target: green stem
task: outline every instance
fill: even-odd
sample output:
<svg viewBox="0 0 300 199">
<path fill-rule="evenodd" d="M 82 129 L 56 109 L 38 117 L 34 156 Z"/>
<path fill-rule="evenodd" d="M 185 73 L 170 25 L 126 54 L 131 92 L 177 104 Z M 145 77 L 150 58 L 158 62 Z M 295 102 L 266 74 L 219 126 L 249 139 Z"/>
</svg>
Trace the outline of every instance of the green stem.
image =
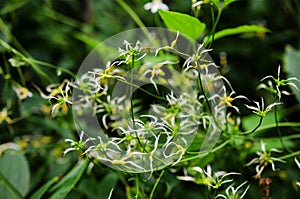
<svg viewBox="0 0 300 199">
<path fill-rule="evenodd" d="M 139 183 L 138 174 L 136 174 L 136 181 L 135 179 L 136 183 L 136 194 L 135 198 L 138 199 L 139 195 Z"/>
<path fill-rule="evenodd" d="M 117 0 L 117 2 L 130 16 L 141 29 L 150 41 L 152 41 L 152 37 L 144 24 L 139 17 L 134 11 L 135 10 L 132 10 L 130 6 L 122 0 Z"/>
<path fill-rule="evenodd" d="M 278 125 L 279 121 L 278 123 L 277 110 L 277 106 L 275 106 L 274 109 L 274 117 L 276 126 L 276 130 L 280 140 L 280 142 L 283 148 L 288 151 L 291 152 L 285 145 L 283 141 L 282 136 L 280 129 Z"/>
<path fill-rule="evenodd" d="M 213 26 L 211 31 L 211 35 L 212 35 L 209 40 L 208 42 L 209 42 L 208 48 L 212 48 L 210 47 L 212 46 L 215 35 L 217 25 L 218 25 L 221 15 L 222 11 L 222 8 L 218 8 L 217 10 L 218 14 L 217 12 L 217 17 L 215 21 L 214 18 L 215 20 L 214 16 L 214 12 L 213 7 L 211 7 L 211 11 L 212 15 Z M 206 44 L 205 47 L 207 46 Z"/>
<path fill-rule="evenodd" d="M 253 130 L 241 133 L 241 134 L 246 135 L 254 133 L 261 125 L 264 117 L 260 117 L 259 123 L 258 124 Z"/>
<path fill-rule="evenodd" d="M 165 170 L 162 170 L 162 171 L 159 176 L 154 185 L 150 195 L 149 198 L 150 199 L 152 199 L 155 191 L 162 177 L 165 172 Z"/>
<path fill-rule="evenodd" d="M 141 87 L 130 82 L 128 82 L 119 78 L 114 78 L 112 79 L 116 79 L 116 80 L 126 84 L 134 87 L 151 96 L 157 98 L 155 99 L 165 100 L 163 101 L 167 100 L 165 98 L 154 94 L 142 88 Z"/>
<path fill-rule="evenodd" d="M 268 129 L 275 128 L 278 126 L 279 127 L 300 127 L 300 123 L 290 122 L 284 122 L 280 123 L 276 124 L 278 125 L 274 124 L 266 125 L 262 127 L 257 129 L 256 132 L 256 133 L 259 132 L 264 131 Z M 248 132 L 242 132 L 244 133 L 240 133 L 246 135 L 250 133 Z"/>
<path fill-rule="evenodd" d="M 185 153 L 190 154 L 195 154 L 195 156 L 189 157 L 181 160 L 180 162 L 184 162 L 199 158 L 200 157 L 208 154 L 209 153 L 213 153 L 221 149 L 228 144 L 231 140 L 229 139 L 227 140 L 213 149 L 209 152 L 188 152 L 188 151 Z"/>
<path fill-rule="evenodd" d="M 52 79 L 43 71 L 34 63 L 32 62 L 28 62 L 29 59 L 20 52 L 12 47 L 7 43 L 4 40 L 0 39 L 0 45 L 1 45 L 5 48 L 10 52 L 14 54 L 20 58 L 24 61 L 31 65 L 36 72 L 47 79 L 50 82 L 52 82 Z M 31 56 L 29 57 L 31 58 Z"/>
<path fill-rule="evenodd" d="M 130 90 L 129 94 L 131 95 L 130 97 L 130 101 L 131 109 L 130 107 L 131 115 L 132 119 L 134 128 L 135 128 L 135 121 L 133 107 L 133 95 L 132 91 L 133 92 L 132 86 L 133 82 L 132 84 L 133 78 L 134 63 L 134 59 L 135 57 L 136 56 L 132 55 L 132 64 L 130 72 Z"/>
<path fill-rule="evenodd" d="M 280 157 L 277 159 L 285 160 L 283 159 L 287 159 L 293 157 L 297 155 L 300 155 L 300 151 L 298 151 L 291 153 Z"/>
<path fill-rule="evenodd" d="M 76 75 L 72 72 L 69 70 L 55 65 L 45 62 L 37 60 L 31 58 L 27 58 L 27 60 L 31 62 L 32 63 L 33 63 L 43 66 L 53 69 L 60 70 L 65 73 L 70 75 L 72 78 L 76 78 Z"/>
</svg>

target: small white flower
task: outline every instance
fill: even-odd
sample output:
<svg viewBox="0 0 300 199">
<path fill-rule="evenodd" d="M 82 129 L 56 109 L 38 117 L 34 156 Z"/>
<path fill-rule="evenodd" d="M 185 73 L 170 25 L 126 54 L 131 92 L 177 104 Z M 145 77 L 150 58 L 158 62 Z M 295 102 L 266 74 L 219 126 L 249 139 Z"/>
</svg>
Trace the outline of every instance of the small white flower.
<svg viewBox="0 0 300 199">
<path fill-rule="evenodd" d="M 201 174 L 201 175 L 200 179 L 199 177 L 183 176 L 177 176 L 177 179 L 185 181 L 192 181 L 198 184 L 202 184 L 207 185 L 210 190 L 211 186 L 213 189 L 218 189 L 222 185 L 233 181 L 233 179 L 224 179 L 228 177 L 226 176 L 236 175 L 240 175 L 240 173 L 232 172 L 226 173 L 228 172 L 222 171 L 212 172 L 212 169 L 210 165 L 208 165 L 206 169 L 206 170 L 196 166 L 197 167 L 191 167 L 192 171 L 195 171 Z"/>
<path fill-rule="evenodd" d="M 272 168 L 273 171 L 275 171 L 275 163 L 273 162 L 278 161 L 284 163 L 284 161 L 278 158 L 273 157 L 271 156 L 271 152 L 281 153 L 279 152 L 282 152 L 276 149 L 277 148 L 272 148 L 268 151 L 266 150 L 265 143 L 261 141 L 261 151 L 255 153 L 259 156 L 259 157 L 252 159 L 248 164 L 247 162 L 246 166 L 249 166 L 253 164 L 257 164 L 255 169 L 256 169 L 257 174 L 254 176 L 256 179 L 261 177 L 261 175 L 266 166 L 270 164 Z"/>
<path fill-rule="evenodd" d="M 70 152 L 73 151 L 85 151 L 85 150 L 87 147 L 87 143 L 91 141 L 95 140 L 95 138 L 84 138 L 84 133 L 82 130 L 81 133 L 79 137 L 79 141 L 75 141 L 71 139 L 65 139 L 65 142 L 69 143 L 71 147 L 66 149 L 63 153 L 65 155 Z"/>
<path fill-rule="evenodd" d="M 262 97 L 261 100 L 261 106 L 259 102 L 254 101 L 254 104 L 255 102 L 256 106 L 250 106 L 245 104 L 245 105 L 248 109 L 252 110 L 252 112 L 260 116 L 261 117 L 265 117 L 267 113 L 271 111 L 273 107 L 279 105 L 283 103 L 276 102 L 269 105 L 265 108 L 264 103 L 264 101 Z"/>
<path fill-rule="evenodd" d="M 161 1 L 163 0 L 152 0 L 152 2 L 149 2 L 144 5 L 144 9 L 147 10 L 151 10 L 152 13 L 157 13 L 159 9 L 160 10 L 169 10 L 168 6 Z"/>
<path fill-rule="evenodd" d="M 280 66 L 278 68 L 277 77 L 271 76 L 271 75 L 264 77 L 261 81 L 268 79 L 272 79 L 275 84 L 275 88 L 273 85 L 271 81 L 270 80 L 268 81 L 268 85 L 263 83 L 258 86 L 258 89 L 262 88 L 263 89 L 267 90 L 272 93 L 276 94 L 278 97 L 279 101 L 281 100 L 281 96 L 282 94 L 286 95 L 290 95 L 290 93 L 284 90 L 281 90 L 280 88 L 285 86 L 289 86 L 294 88 L 297 90 L 299 90 L 297 86 L 294 82 L 299 82 L 299 80 L 295 77 L 293 77 L 285 79 L 281 79 L 280 76 L 280 71 L 281 73 Z"/>
<path fill-rule="evenodd" d="M 32 97 L 33 95 L 29 90 L 28 88 L 24 87 L 23 87 L 20 85 L 16 83 L 16 84 L 13 85 L 13 89 L 16 93 L 19 99 L 22 100 L 28 97 Z"/>
<path fill-rule="evenodd" d="M 236 198 L 242 199 L 244 197 L 250 186 L 249 184 L 246 189 L 240 194 L 239 189 L 247 183 L 247 181 L 246 181 L 240 185 L 236 188 L 233 187 L 233 184 L 228 187 L 225 192 L 226 194 L 227 195 L 222 194 L 218 194 L 217 197 L 217 198 L 220 197 L 227 199 Z"/>
</svg>

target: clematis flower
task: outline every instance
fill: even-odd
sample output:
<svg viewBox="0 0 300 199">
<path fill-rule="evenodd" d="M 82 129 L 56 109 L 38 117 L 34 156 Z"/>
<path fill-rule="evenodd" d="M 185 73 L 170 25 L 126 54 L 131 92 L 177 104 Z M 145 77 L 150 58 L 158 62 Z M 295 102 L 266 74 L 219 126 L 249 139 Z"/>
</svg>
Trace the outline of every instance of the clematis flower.
<svg viewBox="0 0 300 199">
<path fill-rule="evenodd" d="M 96 140 L 93 138 L 88 138 L 84 140 L 84 133 L 82 130 L 81 133 L 79 137 L 79 141 L 75 141 L 71 139 L 65 139 L 65 142 L 70 143 L 70 145 L 71 147 L 65 150 L 63 153 L 65 155 L 70 152 L 73 151 L 85 151 L 85 150 L 87 147 L 87 143 L 93 140 Z"/>
<path fill-rule="evenodd" d="M 271 164 L 272 170 L 275 171 L 275 161 L 284 162 L 283 160 L 273 157 L 271 157 L 271 152 L 275 152 L 279 153 L 282 152 L 274 148 L 271 148 L 268 152 L 266 149 L 266 144 L 263 142 L 261 142 L 261 151 L 255 153 L 260 157 L 257 157 L 251 160 L 246 166 L 249 166 L 253 164 L 257 164 L 256 169 L 255 167 L 257 174 L 253 177 L 257 179 L 260 178 L 263 171 L 269 164 Z"/>
<path fill-rule="evenodd" d="M 233 181 L 233 179 L 227 179 L 227 176 L 236 175 L 240 175 L 240 173 L 232 172 L 226 173 L 228 172 L 222 171 L 213 172 L 211 166 L 209 165 L 208 164 L 206 170 L 203 169 L 197 166 L 195 167 L 191 167 L 192 171 L 195 171 L 200 174 L 200 177 L 182 176 L 177 176 L 177 179 L 185 181 L 192 181 L 196 183 L 197 184 L 202 184 L 206 185 L 210 188 L 217 189 L 222 185 Z"/>
<path fill-rule="evenodd" d="M 240 185 L 239 186 L 235 188 L 233 185 L 233 184 L 228 187 L 225 191 L 226 195 L 222 194 L 218 194 L 217 197 L 218 198 L 230 199 L 234 198 L 233 199 L 237 198 L 235 199 L 242 199 L 244 197 L 250 186 L 249 184 L 246 189 L 241 193 L 240 194 L 241 190 L 240 189 L 248 182 L 246 181 Z"/>
<path fill-rule="evenodd" d="M 279 105 L 283 103 L 276 102 L 269 105 L 265 108 L 264 103 L 264 101 L 262 97 L 261 99 L 261 106 L 259 102 L 254 101 L 254 104 L 255 102 L 256 106 L 250 106 L 245 104 L 245 105 L 248 109 L 252 110 L 252 112 L 261 117 L 265 117 L 267 113 L 271 111 L 273 107 Z"/>
<path fill-rule="evenodd" d="M 23 87 L 20 85 L 16 83 L 16 84 L 13 85 L 13 89 L 16 93 L 19 99 L 22 100 L 28 97 L 32 97 L 33 95 L 29 90 L 28 88 L 24 87 Z"/>
<path fill-rule="evenodd" d="M 15 121 L 13 120 L 8 116 L 13 112 L 7 110 L 7 108 L 5 107 L 1 110 L 0 115 L 0 125 L 2 122 L 6 122 L 7 124 L 11 124 Z"/>
<path fill-rule="evenodd" d="M 280 89 L 285 86 L 289 86 L 294 88 L 297 90 L 299 90 L 295 82 L 299 82 L 299 80 L 295 77 L 293 77 L 285 79 L 281 79 L 280 76 L 281 69 L 280 66 L 278 68 L 277 77 L 270 76 L 270 75 L 263 78 L 263 79 L 260 80 L 263 81 L 267 79 L 272 79 L 270 80 L 268 80 L 267 84 L 263 83 L 261 83 L 258 87 L 258 89 L 264 89 L 274 94 L 276 94 L 280 102 L 282 94 L 287 95 L 288 95 L 292 94 L 287 91 Z M 275 87 L 272 82 L 272 81 L 275 83 Z"/>
<path fill-rule="evenodd" d="M 147 10 L 151 10 L 151 11 L 153 14 L 158 12 L 158 10 L 169 10 L 168 6 L 161 1 L 163 0 L 152 0 L 152 2 L 149 2 L 144 5 L 144 9 Z"/>
</svg>

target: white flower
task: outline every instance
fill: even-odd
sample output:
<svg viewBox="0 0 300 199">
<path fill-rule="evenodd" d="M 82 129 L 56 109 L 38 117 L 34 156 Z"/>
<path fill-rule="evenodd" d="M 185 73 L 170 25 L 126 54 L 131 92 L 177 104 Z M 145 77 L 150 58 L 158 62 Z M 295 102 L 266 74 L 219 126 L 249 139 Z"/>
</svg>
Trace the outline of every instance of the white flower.
<svg viewBox="0 0 300 199">
<path fill-rule="evenodd" d="M 267 113 L 271 111 L 273 107 L 279 105 L 283 103 L 276 102 L 269 105 L 265 108 L 264 103 L 264 101 L 262 97 L 261 100 L 261 106 L 259 102 L 254 101 L 254 104 L 255 102 L 256 106 L 250 106 L 245 104 L 245 105 L 248 109 L 252 110 L 252 112 L 260 116 L 261 117 L 265 117 Z"/>
<path fill-rule="evenodd" d="M 147 3 L 144 5 L 144 9 L 147 10 L 151 10 L 152 13 L 156 13 L 159 10 L 169 10 L 168 6 L 166 4 L 162 3 L 162 0 L 152 0 L 152 2 Z"/>
<path fill-rule="evenodd" d="M 192 181 L 198 184 L 202 184 L 206 185 L 210 188 L 217 189 L 222 185 L 233 181 L 233 179 L 224 179 L 228 176 L 235 175 L 240 175 L 240 173 L 232 172 L 227 173 L 224 171 L 222 171 L 212 172 L 212 169 L 210 165 L 207 165 L 207 166 L 206 170 L 196 166 L 197 167 L 192 167 L 192 170 L 197 172 L 201 174 L 201 177 L 193 177 L 185 175 L 186 176 L 177 176 L 177 179 L 185 181 Z"/>
<path fill-rule="evenodd" d="M 275 88 L 270 80 L 269 82 L 268 80 L 268 85 L 264 84 L 263 83 L 258 86 L 258 89 L 263 88 L 261 89 L 265 89 L 272 93 L 276 94 L 278 96 L 279 102 L 281 99 L 281 94 L 288 95 L 290 95 L 290 93 L 284 90 L 279 89 L 284 86 L 288 86 L 293 87 L 297 90 L 299 90 L 296 84 L 292 82 L 299 82 L 299 80 L 295 77 L 293 77 L 285 79 L 280 79 L 280 65 L 278 68 L 277 77 L 272 76 L 270 75 L 265 77 L 260 81 L 263 81 L 267 79 L 271 79 L 274 81 L 275 85 Z"/>
<path fill-rule="evenodd" d="M 246 181 L 240 185 L 236 188 L 233 187 L 233 184 L 228 187 L 225 192 L 226 194 L 227 195 L 219 194 L 218 193 L 217 198 L 220 197 L 227 199 L 236 198 L 242 199 L 245 195 L 250 186 L 248 185 L 246 189 L 241 193 L 241 196 L 239 193 L 239 189 L 248 182 Z"/>
<path fill-rule="evenodd" d="M 16 93 L 19 99 L 22 100 L 28 97 L 32 97 L 34 95 L 27 89 L 29 88 L 23 87 L 20 85 L 16 83 L 16 84 L 13 85 L 13 89 Z"/>
<path fill-rule="evenodd" d="M 284 161 L 278 158 L 273 157 L 271 156 L 271 152 L 275 152 L 279 153 L 282 152 L 274 148 L 272 148 L 268 151 L 266 150 L 265 143 L 261 141 L 261 151 L 255 153 L 259 156 L 259 157 L 252 159 L 248 164 L 247 162 L 246 166 L 249 166 L 253 164 L 257 164 L 255 169 L 256 169 L 257 174 L 254 176 L 256 179 L 261 177 L 261 175 L 266 166 L 270 164 L 272 168 L 273 171 L 275 171 L 275 163 L 273 162 L 278 161 L 284 163 Z"/>
<path fill-rule="evenodd" d="M 81 151 L 79 150 L 84 151 L 87 147 L 87 143 L 91 141 L 95 140 L 95 138 L 86 138 L 84 137 L 84 133 L 82 130 L 81 133 L 79 137 L 79 141 L 75 141 L 71 139 L 65 139 L 65 142 L 70 143 L 70 145 L 71 147 L 66 149 L 63 153 L 65 155 L 70 152 L 73 151 Z"/>
</svg>

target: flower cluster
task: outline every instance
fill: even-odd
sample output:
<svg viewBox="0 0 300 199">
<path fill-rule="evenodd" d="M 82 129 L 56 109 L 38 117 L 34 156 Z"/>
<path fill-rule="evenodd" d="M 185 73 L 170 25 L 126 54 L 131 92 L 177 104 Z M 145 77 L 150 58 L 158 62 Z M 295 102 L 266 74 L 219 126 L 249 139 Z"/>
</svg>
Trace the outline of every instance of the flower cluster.
<svg viewBox="0 0 300 199">
<path fill-rule="evenodd" d="M 48 88 L 50 95 L 42 95 L 46 98 L 55 99 L 59 102 L 53 108 L 57 109 L 64 103 L 72 104 L 73 112 L 79 118 L 77 122 L 81 129 L 79 141 L 65 140 L 72 145 L 65 153 L 75 150 L 82 150 L 84 154 L 91 156 L 112 167 L 129 172 L 138 172 L 153 171 L 169 165 L 174 165 L 180 162 L 199 129 L 203 132 L 207 131 L 206 136 L 203 135 L 203 142 L 207 142 L 205 149 L 209 149 L 221 131 L 225 116 L 224 114 L 225 108 L 222 98 L 212 97 L 217 90 L 218 96 L 222 96 L 226 91 L 218 74 L 217 66 L 209 59 L 207 51 L 202 49 L 202 45 L 197 46 L 196 51 L 189 56 L 185 53 L 179 53 L 179 57 L 185 54 L 186 60 L 181 67 L 179 58 L 170 60 L 159 57 L 172 52 L 179 52 L 176 47 L 179 36 L 178 32 L 170 46 L 156 48 L 152 52 L 146 51 L 143 42 L 137 41 L 134 45 L 125 39 L 123 47 L 118 48 L 119 55 L 116 60 L 107 62 L 105 68 L 95 68 L 84 73 L 73 82 L 65 82 L 56 89 Z M 91 122 L 100 120 L 101 133 L 93 133 L 98 131 Z M 69 94 L 72 89 L 72 101 L 70 101 Z"/>
</svg>

